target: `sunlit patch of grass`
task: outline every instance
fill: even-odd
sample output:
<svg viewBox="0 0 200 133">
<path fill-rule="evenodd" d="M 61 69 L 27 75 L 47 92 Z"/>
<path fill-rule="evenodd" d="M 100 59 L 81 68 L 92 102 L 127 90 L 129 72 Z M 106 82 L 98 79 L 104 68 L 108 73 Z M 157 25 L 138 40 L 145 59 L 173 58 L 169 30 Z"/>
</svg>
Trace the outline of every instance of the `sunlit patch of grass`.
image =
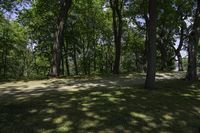
<svg viewBox="0 0 200 133">
<path fill-rule="evenodd" d="M 148 116 L 142 113 L 132 112 L 130 113 L 133 118 L 137 118 L 142 119 L 146 122 L 150 122 L 154 119 L 150 116 Z"/>
</svg>

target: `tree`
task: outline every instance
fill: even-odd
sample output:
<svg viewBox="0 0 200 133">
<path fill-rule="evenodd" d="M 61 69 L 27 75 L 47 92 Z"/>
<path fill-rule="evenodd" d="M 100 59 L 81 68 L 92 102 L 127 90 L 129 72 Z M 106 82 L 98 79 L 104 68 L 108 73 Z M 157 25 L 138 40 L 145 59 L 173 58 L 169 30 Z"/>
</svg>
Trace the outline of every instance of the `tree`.
<svg viewBox="0 0 200 133">
<path fill-rule="evenodd" d="M 200 0 L 197 0 L 196 3 L 196 9 L 195 14 L 193 20 L 194 18 L 194 22 L 192 26 L 192 29 L 189 36 L 188 55 L 188 65 L 186 79 L 190 81 L 194 81 L 198 79 L 197 72 L 197 50 L 199 41 L 200 33 Z"/>
<path fill-rule="evenodd" d="M 67 14 L 72 3 L 72 0 L 60 0 L 59 3 L 59 7 L 60 7 L 57 18 L 56 29 L 55 33 L 53 35 L 54 39 L 53 48 L 53 53 L 52 66 L 50 75 L 53 76 L 59 76 L 60 74 L 61 57 L 62 52 L 62 48 L 64 45 L 64 30 L 65 18 Z"/>
<path fill-rule="evenodd" d="M 29 60 L 30 62 L 31 58 L 27 59 L 28 55 L 29 49 L 27 48 L 28 42 L 26 34 L 26 30 L 15 21 L 10 21 L 5 18 L 1 13 L 0 15 L 0 58 L 1 56 L 0 65 L 0 78 L 2 77 L 5 79 L 12 78 L 16 78 L 26 76 L 26 75 L 28 72 Z"/>
<path fill-rule="evenodd" d="M 122 18 L 122 16 L 124 0 L 110 0 L 110 5 L 112 10 L 113 24 L 114 41 L 115 45 L 115 59 L 113 69 L 113 73 L 115 74 L 119 74 L 120 64 L 121 51 L 121 47 L 122 31 L 122 24 L 123 26 L 122 21 L 123 23 Z"/>
<path fill-rule="evenodd" d="M 147 29 L 148 41 L 147 52 L 148 50 L 147 63 L 147 72 L 145 84 L 145 88 L 148 89 L 154 89 L 155 87 L 155 81 L 156 65 L 156 31 L 157 15 L 157 0 L 149 0 L 148 13 L 149 11 L 149 23 Z"/>
</svg>

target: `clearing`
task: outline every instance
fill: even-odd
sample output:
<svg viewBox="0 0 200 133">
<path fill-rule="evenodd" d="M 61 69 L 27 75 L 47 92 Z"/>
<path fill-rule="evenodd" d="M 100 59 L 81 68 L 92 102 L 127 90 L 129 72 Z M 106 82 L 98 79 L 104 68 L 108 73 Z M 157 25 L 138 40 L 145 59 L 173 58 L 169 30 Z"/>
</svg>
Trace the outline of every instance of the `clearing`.
<svg viewBox="0 0 200 133">
<path fill-rule="evenodd" d="M 91 132 L 108 133 L 160 133 L 196 133 L 200 127 L 200 82 L 190 83 L 181 79 L 182 75 L 177 73 L 161 73 L 157 75 L 157 90 L 151 91 L 143 90 L 144 74 L 134 74 L 115 76 L 104 77 L 82 78 L 58 79 L 54 79 L 35 81 L 21 81 L 0 83 L 0 133 L 66 133 L 64 132 L 81 133 Z"/>
</svg>

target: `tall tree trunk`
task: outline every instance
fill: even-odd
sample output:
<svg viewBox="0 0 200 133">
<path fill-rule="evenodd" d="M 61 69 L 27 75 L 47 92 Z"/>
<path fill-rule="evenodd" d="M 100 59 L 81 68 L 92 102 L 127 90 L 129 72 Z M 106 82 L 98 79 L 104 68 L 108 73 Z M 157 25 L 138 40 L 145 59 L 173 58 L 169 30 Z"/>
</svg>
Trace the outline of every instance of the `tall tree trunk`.
<svg viewBox="0 0 200 133">
<path fill-rule="evenodd" d="M 74 42 L 73 44 L 73 59 L 75 72 L 75 75 L 78 75 L 78 67 L 77 62 L 76 51 L 76 47 Z"/>
<path fill-rule="evenodd" d="M 160 44 L 159 45 L 158 44 L 161 55 L 161 71 L 166 71 L 167 69 L 167 51 L 163 40 L 161 40 Z M 160 38 L 162 39 L 162 37 Z"/>
<path fill-rule="evenodd" d="M 62 53 L 61 51 L 61 62 L 62 66 L 61 73 L 63 75 L 65 75 L 65 71 L 64 62 L 64 58 L 63 49 L 61 49 Z"/>
<path fill-rule="evenodd" d="M 122 30 L 122 15 L 123 5 L 124 1 L 122 0 L 110 0 L 110 4 L 112 9 L 113 25 L 114 40 L 115 46 L 115 59 L 113 69 L 113 73 L 115 74 L 119 74 L 120 68 L 120 64 L 121 50 L 121 46 Z"/>
<path fill-rule="evenodd" d="M 139 58 L 139 54 L 137 53 L 140 53 L 136 51 L 134 54 L 135 54 L 135 59 L 136 71 L 139 72 L 140 72 L 140 67 Z"/>
<path fill-rule="evenodd" d="M 85 52 L 86 54 L 85 50 L 85 46 L 83 44 L 83 50 L 82 48 L 83 52 L 82 50 L 83 56 L 82 61 L 83 59 L 83 70 L 85 75 L 87 75 L 87 68 L 86 61 Z"/>
<path fill-rule="evenodd" d="M 53 54 L 52 69 L 51 69 L 52 71 L 50 75 L 53 76 L 59 76 L 60 74 L 61 57 L 62 46 L 64 45 L 64 28 L 65 18 L 67 14 L 72 3 L 72 0 L 60 0 L 59 3 L 60 3 L 60 7 L 58 16 L 57 20 L 56 31 L 54 34 L 54 39 L 53 50 Z"/>
<path fill-rule="evenodd" d="M 7 73 L 7 58 L 8 50 L 7 45 L 5 45 L 4 50 L 4 59 L 3 64 L 4 68 L 3 66 L 4 70 L 3 68 L 4 72 L 3 70 L 4 79 L 8 78 L 6 77 Z"/>
<path fill-rule="evenodd" d="M 65 43 L 66 42 L 64 46 L 65 60 L 66 70 L 67 72 L 67 76 L 70 76 L 69 61 L 68 58 L 68 43 L 66 39 Z"/>
<path fill-rule="evenodd" d="M 156 32 L 157 16 L 157 0 L 149 0 L 149 9 L 148 7 L 149 13 L 149 25 L 147 29 L 148 39 L 148 48 L 147 65 L 147 74 L 145 84 L 145 88 L 148 89 L 154 89 L 155 87 L 155 82 L 156 66 Z"/>
<path fill-rule="evenodd" d="M 0 76 L 3 75 L 3 71 L 2 73 L 3 69 L 3 64 L 4 56 L 2 51 L 1 58 L 1 62 L 2 64 L 0 66 Z"/>
<path fill-rule="evenodd" d="M 191 33 L 190 34 L 189 38 L 188 55 L 188 65 L 186 79 L 190 81 L 194 81 L 198 79 L 197 72 L 197 49 L 199 41 L 200 29 L 200 0 L 197 0 L 197 7 L 196 12 L 194 18 L 194 22 Z"/>
<path fill-rule="evenodd" d="M 94 44 L 93 50 L 94 50 L 93 63 L 94 67 L 93 65 L 94 73 L 96 70 L 96 40 L 93 40 L 93 46 Z"/>
<path fill-rule="evenodd" d="M 180 52 L 179 51 L 177 55 L 178 63 L 178 71 L 184 71 L 183 66 L 182 57 Z"/>
</svg>

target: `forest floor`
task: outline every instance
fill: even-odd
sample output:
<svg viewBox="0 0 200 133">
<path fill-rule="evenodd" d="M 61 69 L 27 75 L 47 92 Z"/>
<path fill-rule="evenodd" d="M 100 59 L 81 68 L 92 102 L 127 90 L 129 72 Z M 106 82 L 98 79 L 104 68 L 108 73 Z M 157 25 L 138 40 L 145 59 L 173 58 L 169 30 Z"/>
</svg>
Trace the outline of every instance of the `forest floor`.
<svg viewBox="0 0 200 133">
<path fill-rule="evenodd" d="M 150 91 L 143 89 L 145 78 L 145 74 L 126 74 L 118 76 L 96 77 L 83 78 L 53 79 L 33 81 L 17 81 L 0 83 L 0 133 L 63 133 L 67 132 L 78 133 L 94 132 L 105 133 L 184 133 L 197 133 L 200 128 L 200 82 L 195 82 L 191 83 L 183 80 L 183 73 L 172 73 L 159 73 L 157 76 L 157 90 Z"/>
</svg>

